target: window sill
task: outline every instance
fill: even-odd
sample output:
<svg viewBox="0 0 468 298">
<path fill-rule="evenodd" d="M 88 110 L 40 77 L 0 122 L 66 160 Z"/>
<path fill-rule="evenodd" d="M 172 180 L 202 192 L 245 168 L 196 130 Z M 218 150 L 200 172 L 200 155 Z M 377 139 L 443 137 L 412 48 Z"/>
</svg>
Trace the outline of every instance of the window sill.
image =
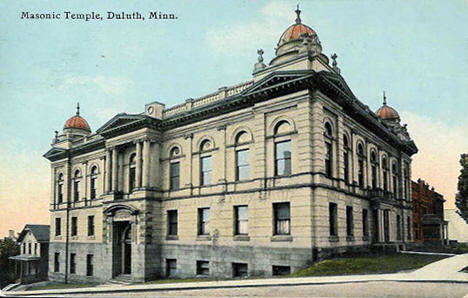
<svg viewBox="0 0 468 298">
<path fill-rule="evenodd" d="M 275 235 L 271 237 L 271 241 L 274 242 L 291 242 L 293 241 L 293 237 L 290 235 Z"/>
<path fill-rule="evenodd" d="M 349 242 L 355 241 L 355 237 L 351 235 L 347 236 L 346 237 L 346 241 L 351 241 Z"/>
<path fill-rule="evenodd" d="M 197 235 L 196 241 L 209 241 L 211 240 L 211 236 L 209 235 Z"/>
<path fill-rule="evenodd" d="M 96 239 L 94 235 L 90 235 L 86 238 L 89 240 L 95 240 Z"/>
<path fill-rule="evenodd" d="M 78 240 L 78 236 L 71 236 L 71 240 Z"/>
<path fill-rule="evenodd" d="M 234 235 L 233 240 L 234 241 L 250 241 L 250 237 L 247 235 Z"/>
<path fill-rule="evenodd" d="M 338 242 L 339 241 L 339 237 L 337 236 L 329 236 L 329 242 Z"/>
<path fill-rule="evenodd" d="M 179 239 L 178 235 L 167 235 L 166 238 L 166 240 L 179 240 Z"/>
<path fill-rule="evenodd" d="M 53 239 L 58 240 L 62 240 L 62 236 L 55 236 L 55 238 Z"/>
<path fill-rule="evenodd" d="M 369 236 L 363 236 L 362 239 L 364 241 L 369 241 Z"/>
</svg>

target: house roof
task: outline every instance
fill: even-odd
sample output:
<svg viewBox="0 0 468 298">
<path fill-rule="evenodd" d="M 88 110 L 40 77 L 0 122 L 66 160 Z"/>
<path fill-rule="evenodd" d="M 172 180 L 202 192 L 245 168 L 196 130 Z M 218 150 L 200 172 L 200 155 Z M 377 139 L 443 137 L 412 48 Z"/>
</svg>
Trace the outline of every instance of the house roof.
<svg viewBox="0 0 468 298">
<path fill-rule="evenodd" d="M 34 236 L 38 242 L 49 242 L 50 236 L 50 226 L 48 225 L 40 225 L 26 224 L 19 236 L 17 242 L 21 242 L 24 238 L 28 231 L 32 231 L 31 232 Z"/>
</svg>

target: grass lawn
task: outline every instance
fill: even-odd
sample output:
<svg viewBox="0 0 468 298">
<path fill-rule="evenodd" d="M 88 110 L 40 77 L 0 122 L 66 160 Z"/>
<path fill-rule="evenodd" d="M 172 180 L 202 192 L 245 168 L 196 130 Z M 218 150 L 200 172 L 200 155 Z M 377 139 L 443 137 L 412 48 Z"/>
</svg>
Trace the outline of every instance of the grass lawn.
<svg viewBox="0 0 468 298">
<path fill-rule="evenodd" d="M 370 274 L 389 273 L 420 268 L 430 263 L 446 258 L 446 256 L 430 255 L 404 254 L 392 254 L 390 255 L 386 255 L 371 257 L 335 258 L 335 259 L 324 260 L 309 267 L 298 271 L 290 275 L 291 277 L 314 276 L 345 275 L 360 274 Z"/>
<path fill-rule="evenodd" d="M 67 283 L 69 284 L 61 283 L 49 283 L 51 284 L 35 286 L 27 289 L 27 291 L 38 290 L 58 289 L 81 288 L 88 287 L 94 287 L 98 285 L 94 284 L 81 284 Z"/>
</svg>

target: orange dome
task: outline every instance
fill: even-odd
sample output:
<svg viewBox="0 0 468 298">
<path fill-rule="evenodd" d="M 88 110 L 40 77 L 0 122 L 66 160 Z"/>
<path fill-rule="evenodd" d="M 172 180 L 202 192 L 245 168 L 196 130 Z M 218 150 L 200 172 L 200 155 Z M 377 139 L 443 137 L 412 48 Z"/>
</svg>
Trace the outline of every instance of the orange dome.
<svg viewBox="0 0 468 298">
<path fill-rule="evenodd" d="M 382 119 L 387 120 L 398 120 L 400 119 L 399 115 L 396 110 L 391 107 L 387 105 L 386 100 L 385 94 L 384 92 L 384 97 L 383 106 L 376 111 L 377 116 Z"/>
<path fill-rule="evenodd" d="M 76 115 L 72 117 L 67 120 L 64 126 L 64 129 L 80 129 L 85 130 L 89 132 L 91 132 L 91 130 L 86 120 L 79 115 L 79 103 L 77 106 L 77 110 Z"/>
<path fill-rule="evenodd" d="M 292 25 L 285 30 L 285 31 L 281 36 L 278 42 L 278 46 L 280 46 L 283 44 L 292 40 L 299 39 L 301 35 L 305 33 L 309 35 L 316 35 L 316 33 L 313 29 L 308 26 L 301 23 L 297 23 Z"/>
</svg>

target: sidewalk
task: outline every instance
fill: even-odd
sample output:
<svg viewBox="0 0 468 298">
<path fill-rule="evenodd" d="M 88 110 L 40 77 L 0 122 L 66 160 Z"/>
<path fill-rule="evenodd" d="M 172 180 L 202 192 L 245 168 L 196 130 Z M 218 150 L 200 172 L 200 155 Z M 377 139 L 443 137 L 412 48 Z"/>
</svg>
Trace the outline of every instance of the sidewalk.
<svg viewBox="0 0 468 298">
<path fill-rule="evenodd" d="M 3 293 L 4 295 L 11 296 L 58 295 L 65 294 L 95 293 L 103 295 L 107 293 L 121 293 L 129 291 L 141 292 L 146 291 L 162 291 L 181 290 L 204 289 L 254 287 L 282 286 L 293 285 L 335 284 L 380 281 L 419 282 L 441 282 L 468 283 L 468 273 L 457 272 L 468 265 L 468 254 L 464 254 L 448 258 L 435 262 L 415 271 L 407 273 L 377 274 L 340 276 L 331 276 L 311 277 L 289 278 L 251 279 L 243 280 L 211 281 L 196 283 L 146 284 L 123 286 L 101 286 L 89 288 L 79 288 L 31 291 L 18 291 Z"/>
</svg>

